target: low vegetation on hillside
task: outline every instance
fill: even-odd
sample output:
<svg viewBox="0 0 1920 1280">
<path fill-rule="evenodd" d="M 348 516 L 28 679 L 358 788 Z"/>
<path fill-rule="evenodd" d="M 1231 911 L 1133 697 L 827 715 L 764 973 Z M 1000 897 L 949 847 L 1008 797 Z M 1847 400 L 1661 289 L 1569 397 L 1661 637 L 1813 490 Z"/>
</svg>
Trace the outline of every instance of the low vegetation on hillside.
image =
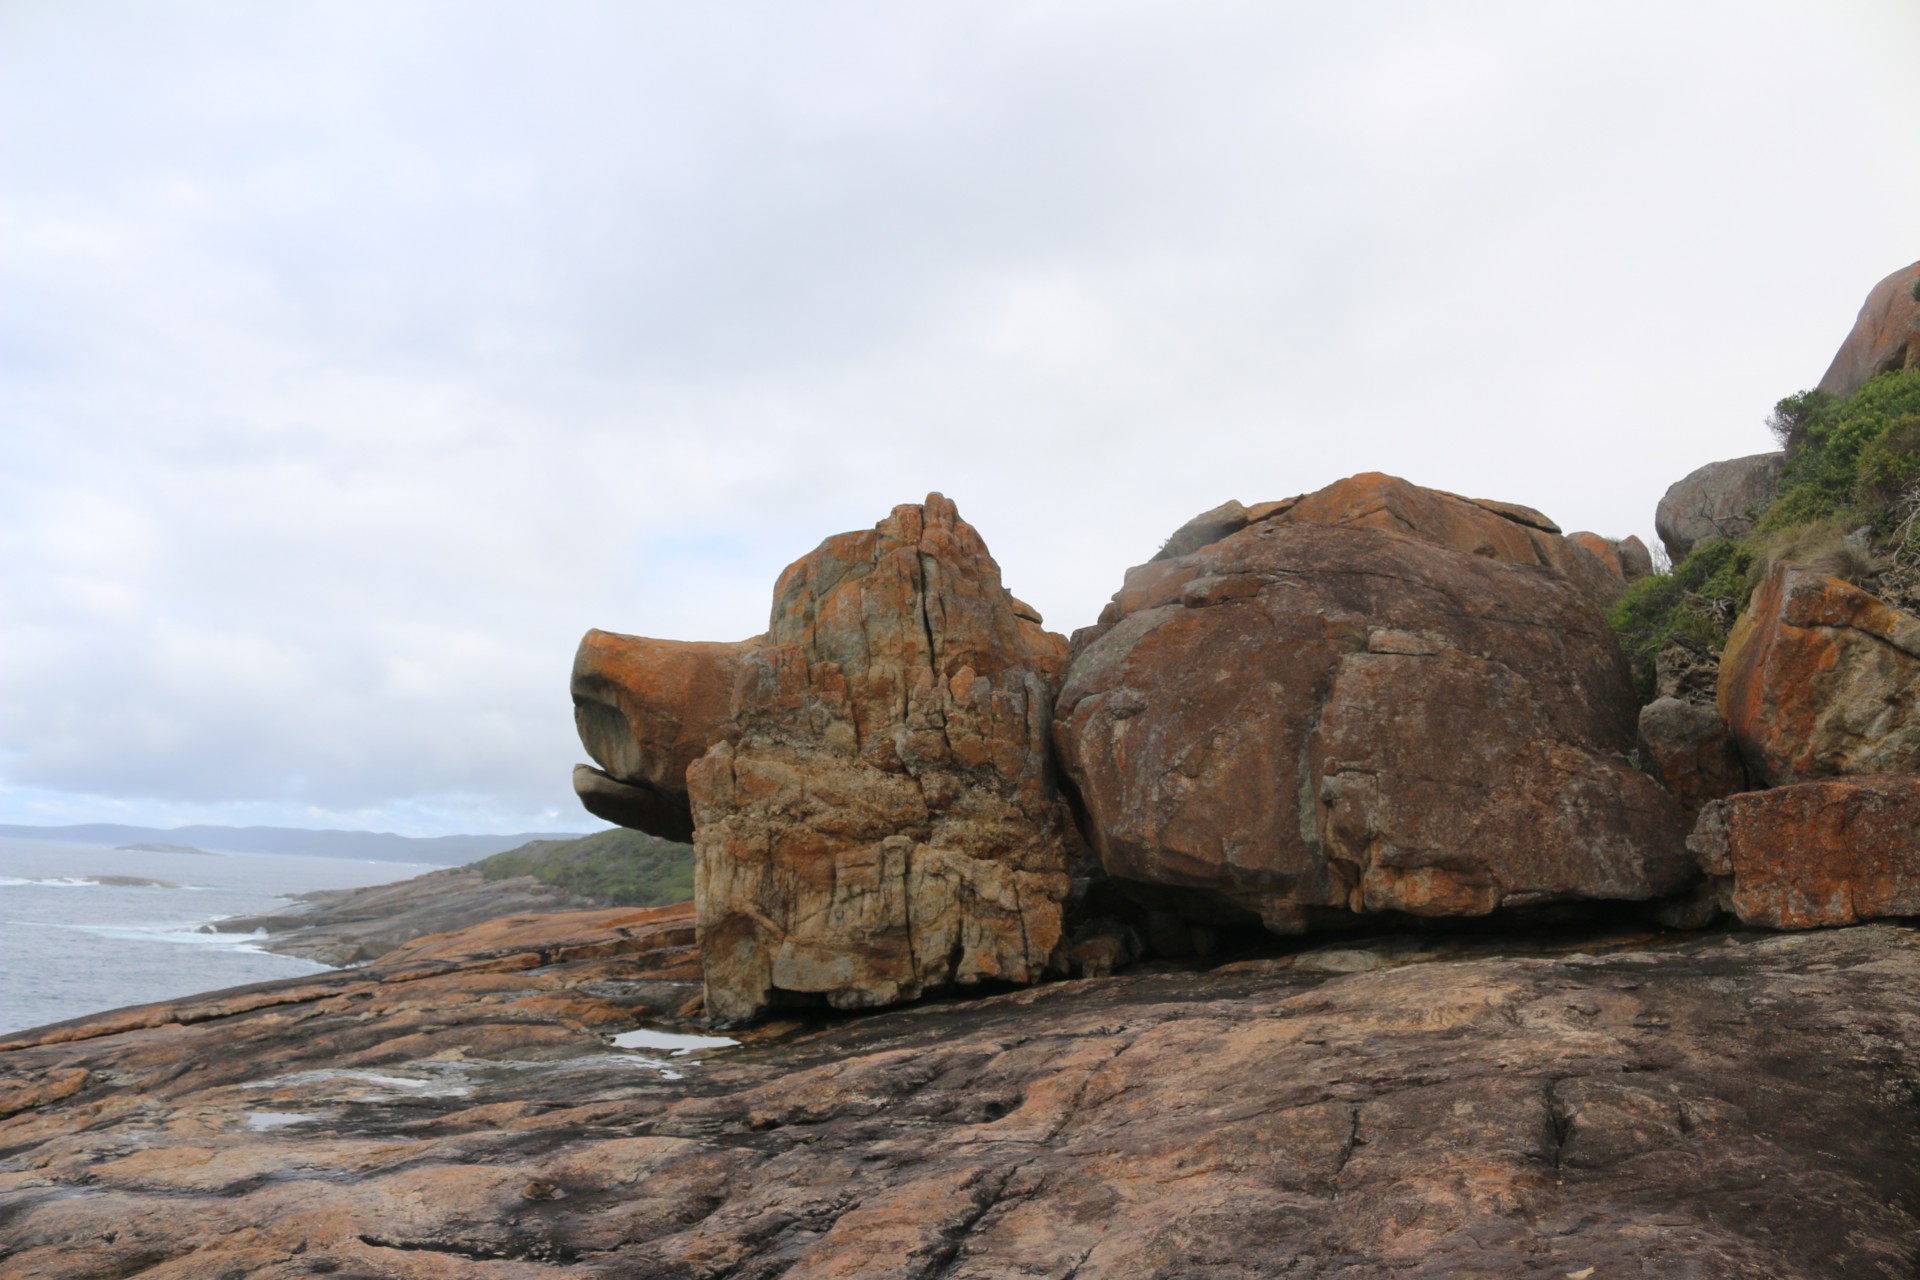
<svg viewBox="0 0 1920 1280">
<path fill-rule="evenodd" d="M 656 906 L 693 898 L 693 851 L 690 845 L 672 842 L 626 828 L 616 828 L 570 841 L 538 840 L 473 864 L 491 881 L 526 875 L 609 906 Z"/>
<path fill-rule="evenodd" d="M 1635 582 L 1609 616 L 1631 661 L 1643 699 L 1652 698 L 1657 654 L 1675 638 L 1718 650 L 1760 579 L 1782 558 L 1810 564 L 1852 582 L 1920 566 L 1920 369 L 1878 376 L 1845 400 L 1815 389 L 1780 400 L 1769 424 L 1788 452 L 1778 492 L 1747 537 L 1701 542 L 1679 566 Z"/>
</svg>

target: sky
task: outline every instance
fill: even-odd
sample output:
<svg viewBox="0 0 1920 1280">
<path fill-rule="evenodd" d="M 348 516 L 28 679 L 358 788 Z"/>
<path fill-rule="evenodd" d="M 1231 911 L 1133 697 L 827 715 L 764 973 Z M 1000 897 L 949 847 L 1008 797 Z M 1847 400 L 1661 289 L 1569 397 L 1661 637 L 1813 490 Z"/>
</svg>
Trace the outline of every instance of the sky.
<svg viewBox="0 0 1920 1280">
<path fill-rule="evenodd" d="M 665 637 L 735 639 L 762 631 L 777 572 L 825 538 L 940 490 L 982 531 L 1012 589 L 1070 632 L 1187 517 L 1224 501 L 1279 499 L 1366 469 L 1542 509 L 1564 526 L 1646 538 L 1665 486 L 1704 462 L 1767 450 L 1771 404 L 1817 381 L 1873 283 L 1920 256 L 1920 175 L 1909 131 L 1920 114 L 1920 6 L 1906 0 L 1265 3 L 593 3 L 583 0 L 336 3 L 0 1 L 0 822 L 261 823 L 433 833 L 596 829 L 571 796 L 570 657 L 588 627 Z"/>
</svg>

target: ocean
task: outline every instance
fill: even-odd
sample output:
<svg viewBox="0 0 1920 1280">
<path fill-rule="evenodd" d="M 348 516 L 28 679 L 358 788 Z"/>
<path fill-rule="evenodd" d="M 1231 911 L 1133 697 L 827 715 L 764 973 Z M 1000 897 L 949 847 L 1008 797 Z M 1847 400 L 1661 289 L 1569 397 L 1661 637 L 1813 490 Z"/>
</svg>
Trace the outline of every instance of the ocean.
<svg viewBox="0 0 1920 1280">
<path fill-rule="evenodd" d="M 326 969 L 325 965 L 257 950 L 258 936 L 198 932 L 199 926 L 220 918 L 274 912 L 292 893 L 394 882 L 437 869 L 435 865 L 294 855 L 138 851 L 26 838 L 0 837 L 0 1034 L 105 1010 Z M 109 877 L 134 878 L 157 884 L 99 883 Z"/>
</svg>

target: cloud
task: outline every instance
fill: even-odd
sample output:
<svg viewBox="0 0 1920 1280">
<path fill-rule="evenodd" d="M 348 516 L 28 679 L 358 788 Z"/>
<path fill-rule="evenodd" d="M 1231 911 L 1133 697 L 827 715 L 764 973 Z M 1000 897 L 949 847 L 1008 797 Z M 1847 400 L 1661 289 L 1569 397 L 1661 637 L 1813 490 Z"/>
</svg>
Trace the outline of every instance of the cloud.
<svg viewBox="0 0 1920 1280">
<path fill-rule="evenodd" d="M 983 530 L 1015 590 L 1071 629 L 1182 519 L 1227 497 L 1278 498 L 1365 468 L 1540 506 L 1568 526 L 1647 534 L 1659 491 L 1700 462 L 1769 447 L 1760 423 L 1773 399 L 1815 381 L 1870 283 L 1907 260 L 1920 175 L 1897 163 L 1920 92 L 1898 56 L 1920 33 L 1909 5 L 1400 5 L 1334 10 L 1252 4 L 716 7 L 587 3 L 219 6 L 10 7 L 0 23 L 0 374 L 7 386 L 0 442 L 0 816 L 131 805 L 142 815 L 354 815 L 356 824 L 482 829 L 572 816 L 569 655 L 585 628 L 735 638 L 761 629 L 774 575 L 821 539 L 940 488 Z"/>
</svg>

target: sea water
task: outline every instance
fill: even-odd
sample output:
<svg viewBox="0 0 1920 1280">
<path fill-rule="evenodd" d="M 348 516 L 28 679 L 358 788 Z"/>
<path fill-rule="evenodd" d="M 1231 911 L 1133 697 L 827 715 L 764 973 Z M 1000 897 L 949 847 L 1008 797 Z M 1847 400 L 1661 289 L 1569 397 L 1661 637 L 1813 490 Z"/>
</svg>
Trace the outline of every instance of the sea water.
<svg viewBox="0 0 1920 1280">
<path fill-rule="evenodd" d="M 287 908 L 290 893 L 393 882 L 437 869 L 423 864 L 287 855 L 137 851 L 33 839 L 0 837 L 0 1034 L 128 1005 L 149 1003 L 227 987 L 321 971 L 327 966 L 259 950 L 263 936 L 200 931 L 202 926 L 224 917 L 262 914 Z M 111 876 L 162 882 L 152 885 L 98 883 Z"/>
</svg>

